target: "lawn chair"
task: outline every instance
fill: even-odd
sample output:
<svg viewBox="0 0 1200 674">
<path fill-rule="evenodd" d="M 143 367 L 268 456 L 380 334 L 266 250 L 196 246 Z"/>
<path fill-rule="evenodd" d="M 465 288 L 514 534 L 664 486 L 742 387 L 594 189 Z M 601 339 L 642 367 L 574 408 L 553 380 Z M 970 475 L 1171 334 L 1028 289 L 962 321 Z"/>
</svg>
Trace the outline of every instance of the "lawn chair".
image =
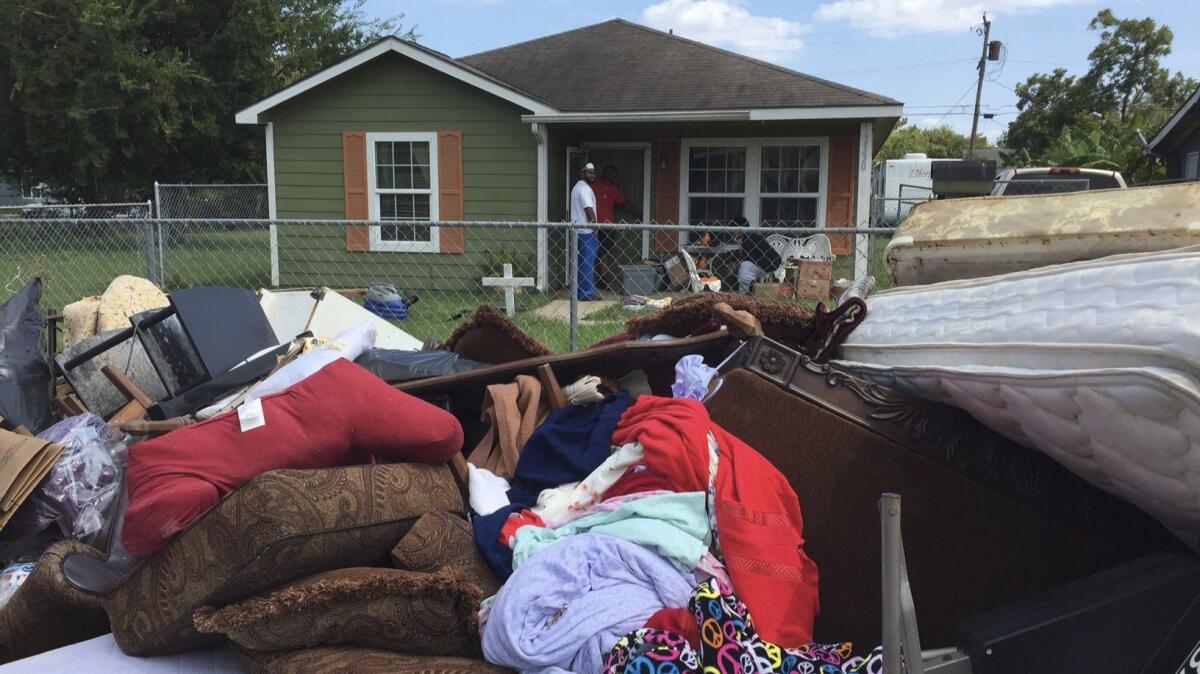
<svg viewBox="0 0 1200 674">
<path fill-rule="evenodd" d="M 766 274 L 775 276 L 776 282 L 783 282 L 785 277 L 785 269 L 792 260 L 834 260 L 831 243 L 827 235 L 820 233 L 809 236 L 792 238 L 779 234 L 772 234 L 767 237 L 768 242 L 779 254 L 783 264 L 776 270 L 768 270 Z"/>
</svg>

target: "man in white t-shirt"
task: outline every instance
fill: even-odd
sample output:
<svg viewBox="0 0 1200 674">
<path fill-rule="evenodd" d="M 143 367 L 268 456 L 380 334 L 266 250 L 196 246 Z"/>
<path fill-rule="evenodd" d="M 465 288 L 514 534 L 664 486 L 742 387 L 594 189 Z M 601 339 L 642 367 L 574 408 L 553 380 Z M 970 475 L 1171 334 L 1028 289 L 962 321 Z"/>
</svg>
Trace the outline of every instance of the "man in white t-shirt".
<svg viewBox="0 0 1200 674">
<path fill-rule="evenodd" d="M 589 301 L 598 299 L 594 283 L 595 266 L 599 250 L 599 242 L 591 228 L 580 228 L 578 232 L 578 268 L 577 272 L 578 300 Z M 572 189 L 570 199 L 570 210 L 571 222 L 577 224 L 588 224 L 597 222 L 596 213 L 596 197 L 590 184 L 596 179 L 594 165 L 589 162 L 582 169 L 581 178 Z"/>
</svg>

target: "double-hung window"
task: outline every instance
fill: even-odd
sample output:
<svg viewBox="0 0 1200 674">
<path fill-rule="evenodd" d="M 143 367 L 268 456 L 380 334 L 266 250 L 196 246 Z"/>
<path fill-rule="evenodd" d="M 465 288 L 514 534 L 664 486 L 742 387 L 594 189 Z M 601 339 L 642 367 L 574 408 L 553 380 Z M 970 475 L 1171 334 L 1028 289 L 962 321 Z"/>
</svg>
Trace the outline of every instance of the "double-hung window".
<svg viewBox="0 0 1200 674">
<path fill-rule="evenodd" d="M 437 133 L 367 133 L 367 151 L 369 200 L 368 205 L 370 220 L 385 223 L 371 228 L 370 249 L 381 251 L 435 252 L 439 249 L 437 228 L 426 224 L 405 224 L 410 223 L 428 223 L 436 219 L 438 203 Z"/>
<path fill-rule="evenodd" d="M 689 148 L 687 185 L 688 189 L 688 224 L 731 224 L 735 220 L 744 216 L 746 185 L 746 147 L 697 146 Z"/>
<path fill-rule="evenodd" d="M 825 138 L 769 138 L 753 139 L 684 140 L 682 160 L 688 171 L 683 179 L 682 220 L 692 225 L 729 224 L 743 217 L 751 226 L 806 227 L 824 224 L 828 157 L 828 144 Z"/>
<path fill-rule="evenodd" d="M 811 226 L 817 223 L 821 191 L 821 177 L 822 147 L 815 145 L 763 145 L 760 154 L 760 198 L 759 221 L 764 226 Z"/>
</svg>

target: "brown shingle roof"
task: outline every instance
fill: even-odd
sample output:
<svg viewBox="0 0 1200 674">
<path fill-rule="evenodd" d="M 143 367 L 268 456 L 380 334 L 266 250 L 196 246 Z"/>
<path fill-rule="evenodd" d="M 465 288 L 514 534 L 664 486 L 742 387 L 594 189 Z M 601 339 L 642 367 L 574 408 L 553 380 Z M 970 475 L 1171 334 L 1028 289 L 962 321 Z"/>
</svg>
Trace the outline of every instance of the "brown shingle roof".
<svg viewBox="0 0 1200 674">
<path fill-rule="evenodd" d="M 566 112 L 596 112 L 707 110 L 739 110 L 768 108 L 900 105 L 897 101 L 618 19 L 456 59 L 463 63 Z"/>
</svg>

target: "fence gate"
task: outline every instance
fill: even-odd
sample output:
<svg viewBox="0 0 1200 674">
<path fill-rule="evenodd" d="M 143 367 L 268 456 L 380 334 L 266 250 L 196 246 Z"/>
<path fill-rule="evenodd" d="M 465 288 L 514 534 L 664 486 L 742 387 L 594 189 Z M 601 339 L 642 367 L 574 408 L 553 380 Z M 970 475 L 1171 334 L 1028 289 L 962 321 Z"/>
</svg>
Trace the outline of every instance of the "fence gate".
<svg viewBox="0 0 1200 674">
<path fill-rule="evenodd" d="M 167 289 L 168 273 L 174 269 L 168 263 L 168 253 L 173 248 L 184 245 L 190 230 L 185 226 L 176 226 L 163 220 L 216 220 L 245 222 L 228 222 L 221 227 L 226 231 L 246 232 L 244 244 L 247 248 L 256 247 L 259 242 L 266 244 L 261 254 L 270 256 L 269 238 L 258 236 L 254 232 L 265 233 L 271 228 L 265 222 L 269 217 L 269 193 L 267 184 L 165 184 L 154 182 L 154 211 L 157 221 L 154 227 L 154 254 L 158 265 L 157 280 L 162 288 Z M 180 259 L 174 265 L 176 271 L 182 265 L 193 264 L 191 259 Z M 189 243 L 189 248 L 203 247 L 203 243 Z"/>
</svg>

